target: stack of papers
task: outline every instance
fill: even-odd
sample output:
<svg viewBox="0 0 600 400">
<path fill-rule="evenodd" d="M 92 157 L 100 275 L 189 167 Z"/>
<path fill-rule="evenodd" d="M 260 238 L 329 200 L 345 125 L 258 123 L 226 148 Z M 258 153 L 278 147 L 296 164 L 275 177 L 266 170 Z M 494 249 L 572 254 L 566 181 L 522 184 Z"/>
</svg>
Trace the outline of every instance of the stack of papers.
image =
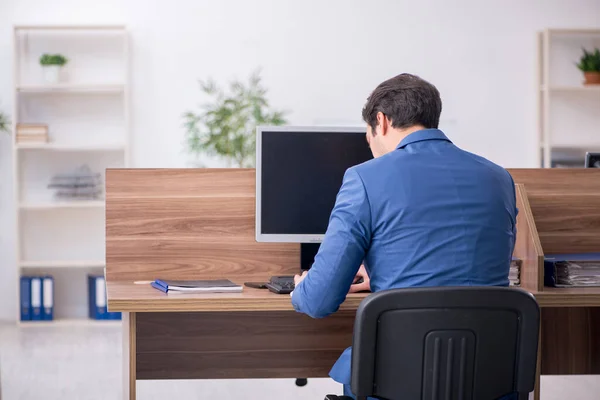
<svg viewBox="0 0 600 400">
<path fill-rule="evenodd" d="M 600 286 L 600 261 L 560 261 L 555 263 L 556 279 L 556 286 L 582 286 L 586 287 L 593 286 Z"/>
<path fill-rule="evenodd" d="M 189 281 L 167 280 L 162 280 L 158 279 L 150 284 L 151 286 L 161 291 L 169 294 L 174 293 L 207 293 L 242 292 L 242 286 L 234 283 L 227 279 L 213 280 L 197 280 Z"/>
<path fill-rule="evenodd" d="M 521 260 L 517 259 L 513 259 L 511 262 L 509 272 L 509 285 L 512 286 L 520 286 L 520 280 Z"/>
<path fill-rule="evenodd" d="M 83 165 L 71 172 L 60 174 L 53 176 L 48 187 L 52 189 L 56 189 L 55 197 L 62 200 L 68 199 L 71 200 L 92 200 L 101 198 L 102 192 L 102 186 L 101 174 L 92 172 L 87 165 Z"/>
</svg>

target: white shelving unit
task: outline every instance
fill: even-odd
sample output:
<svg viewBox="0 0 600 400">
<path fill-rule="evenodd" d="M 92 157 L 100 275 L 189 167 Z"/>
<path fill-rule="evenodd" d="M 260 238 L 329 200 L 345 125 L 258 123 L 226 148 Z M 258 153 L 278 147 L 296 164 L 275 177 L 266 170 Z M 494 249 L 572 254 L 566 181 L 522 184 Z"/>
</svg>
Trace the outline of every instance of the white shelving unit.
<svg viewBox="0 0 600 400">
<path fill-rule="evenodd" d="M 110 324 L 111 321 L 87 321 L 87 273 L 102 274 L 105 266 L 104 233 L 104 194 L 98 200 L 56 200 L 47 185 L 55 174 L 69 172 L 84 164 L 100 174 L 104 183 L 106 168 L 128 166 L 130 129 L 128 33 L 124 26 L 32 26 L 14 26 L 14 105 L 13 132 L 17 132 L 16 123 L 40 123 L 49 125 L 49 143 L 18 143 L 15 135 L 13 142 L 14 175 L 17 228 L 17 275 L 53 275 L 55 280 L 54 297 L 54 324 L 83 325 Z M 48 84 L 43 81 L 39 58 L 44 53 L 57 53 L 65 55 L 69 60 L 64 71 L 67 76 L 58 84 Z M 47 326 L 49 321 L 32 321 L 21 324 L 29 326 Z"/>
<path fill-rule="evenodd" d="M 550 167 L 565 164 L 575 163 L 583 168 L 585 151 L 600 151 L 600 85 L 583 85 L 583 75 L 576 66 L 582 54 L 582 47 L 591 50 L 600 47 L 600 29 L 548 29 L 539 33 L 538 41 L 539 65 L 539 127 L 540 155 L 539 164 L 544 167 Z"/>
</svg>

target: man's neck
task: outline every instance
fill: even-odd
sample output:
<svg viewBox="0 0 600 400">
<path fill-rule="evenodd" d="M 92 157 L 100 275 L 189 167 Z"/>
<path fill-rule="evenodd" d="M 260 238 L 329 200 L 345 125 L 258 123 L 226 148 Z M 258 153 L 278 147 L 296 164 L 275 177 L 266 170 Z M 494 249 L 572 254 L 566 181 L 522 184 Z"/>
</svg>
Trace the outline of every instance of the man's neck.
<svg viewBox="0 0 600 400">
<path fill-rule="evenodd" d="M 408 128 L 400 129 L 394 129 L 393 134 L 394 140 L 395 146 L 394 144 L 394 149 L 398 147 L 401 142 L 408 136 L 413 133 L 427 128 L 421 125 L 416 125 Z"/>
</svg>

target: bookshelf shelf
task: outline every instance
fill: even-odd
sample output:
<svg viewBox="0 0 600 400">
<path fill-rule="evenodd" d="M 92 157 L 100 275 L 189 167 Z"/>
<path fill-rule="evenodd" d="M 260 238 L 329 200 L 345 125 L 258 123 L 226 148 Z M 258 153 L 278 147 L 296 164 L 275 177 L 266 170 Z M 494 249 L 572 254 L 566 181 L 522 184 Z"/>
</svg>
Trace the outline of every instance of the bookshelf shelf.
<svg viewBox="0 0 600 400">
<path fill-rule="evenodd" d="M 582 85 L 580 86 L 549 86 L 551 87 L 542 86 L 541 89 L 544 93 L 546 91 L 555 92 L 563 92 L 586 93 L 596 93 L 600 94 L 600 85 L 590 85 L 586 86 Z"/>
<path fill-rule="evenodd" d="M 37 150 L 60 151 L 122 151 L 126 150 L 126 145 L 122 144 L 75 144 L 43 143 L 16 143 L 16 148 L 20 150 Z"/>
<path fill-rule="evenodd" d="M 121 84 L 91 84 L 87 85 L 83 84 L 55 84 L 51 85 L 43 84 L 41 85 L 25 85 L 17 86 L 16 90 L 21 93 L 30 93 L 34 94 L 37 93 L 41 94 L 52 93 L 97 94 L 108 93 L 123 93 L 125 89 L 125 85 Z"/>
<path fill-rule="evenodd" d="M 122 325 L 122 320 L 97 320 L 82 318 L 68 318 L 66 319 L 58 319 L 46 321 L 20 321 L 19 326 L 33 329 L 38 328 L 63 327 L 110 327 L 117 328 Z"/>
<path fill-rule="evenodd" d="M 65 209 L 69 209 L 73 208 L 77 209 L 82 208 L 93 208 L 104 209 L 105 205 L 104 201 L 97 200 L 89 201 L 82 200 L 80 201 L 58 201 L 22 203 L 20 205 L 21 210 L 44 210 Z"/>
<path fill-rule="evenodd" d="M 59 261 L 43 260 L 41 261 L 24 261 L 20 262 L 20 267 L 23 268 L 89 268 L 102 268 L 106 265 L 104 260 L 67 260 Z"/>
<path fill-rule="evenodd" d="M 54 280 L 54 314 L 62 318 L 52 321 L 26 321 L 19 324 L 28 327 L 120 324 L 120 321 L 97 321 L 78 318 L 87 314 L 88 304 L 86 276 L 104 268 L 104 200 L 71 200 L 70 196 L 82 196 L 88 193 L 102 197 L 105 168 L 128 168 L 130 132 L 129 35 L 124 25 L 18 25 L 13 28 L 13 96 L 14 100 L 12 137 L 16 230 L 15 234 L 17 283 L 17 320 L 20 320 L 20 276 L 52 276 Z M 50 77 L 40 64 L 40 56 L 45 53 L 62 54 L 69 60 L 57 76 Z M 56 194 L 63 196 L 55 200 Z"/>
<path fill-rule="evenodd" d="M 117 31 L 124 34 L 126 33 L 126 26 L 122 25 L 16 25 L 14 30 L 25 31 L 72 31 L 75 33 L 79 33 L 78 31 L 90 32 L 97 31 L 101 33 L 105 33 L 109 31 Z"/>
</svg>

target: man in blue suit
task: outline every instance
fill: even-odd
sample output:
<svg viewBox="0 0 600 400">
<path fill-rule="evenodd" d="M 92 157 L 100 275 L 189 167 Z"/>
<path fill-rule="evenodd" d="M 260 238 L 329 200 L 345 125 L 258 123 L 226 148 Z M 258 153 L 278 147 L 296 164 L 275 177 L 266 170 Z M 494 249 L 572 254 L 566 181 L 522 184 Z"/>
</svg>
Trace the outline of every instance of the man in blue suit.
<svg viewBox="0 0 600 400">
<path fill-rule="evenodd" d="M 452 143 L 438 127 L 442 104 L 439 92 L 433 85 L 414 75 L 402 74 L 380 84 L 370 96 L 363 110 L 363 118 L 368 125 L 366 139 L 375 158 L 347 170 L 332 212 L 326 234 L 310 271 L 296 278 L 296 287 L 292 295 L 292 303 L 297 311 L 318 319 L 334 313 L 345 299 L 347 293 L 368 288 L 375 292 L 393 288 L 437 286 L 507 286 L 509 269 L 516 236 L 516 203 L 514 183 L 507 171 L 484 158 L 460 149 Z M 330 372 L 331 377 L 344 385 L 345 394 L 349 395 L 351 350 L 347 348 Z M 366 281 L 361 285 L 353 285 L 358 273 Z"/>
</svg>

